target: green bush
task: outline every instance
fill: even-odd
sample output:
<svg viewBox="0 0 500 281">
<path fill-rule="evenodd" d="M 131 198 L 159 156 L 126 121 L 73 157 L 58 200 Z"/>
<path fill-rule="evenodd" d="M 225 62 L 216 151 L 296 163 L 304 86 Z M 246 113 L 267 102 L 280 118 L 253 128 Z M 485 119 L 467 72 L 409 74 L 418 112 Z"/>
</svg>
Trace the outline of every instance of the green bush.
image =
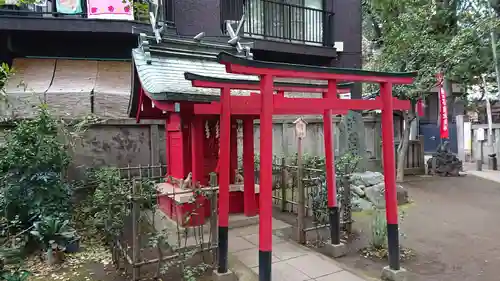
<svg viewBox="0 0 500 281">
<path fill-rule="evenodd" d="M 0 203 L 0 207 L 3 211 L 3 222 L 8 225 L 8 231 L 14 233 L 28 228 L 35 222 L 46 216 L 53 216 L 67 219 L 71 210 L 71 186 L 64 181 L 64 174 L 70 162 L 70 157 L 63 139 L 60 135 L 59 124 L 49 113 L 46 106 L 42 104 L 37 115 L 34 119 L 15 122 L 13 129 L 7 130 L 4 144 L 0 148 Z"/>
</svg>

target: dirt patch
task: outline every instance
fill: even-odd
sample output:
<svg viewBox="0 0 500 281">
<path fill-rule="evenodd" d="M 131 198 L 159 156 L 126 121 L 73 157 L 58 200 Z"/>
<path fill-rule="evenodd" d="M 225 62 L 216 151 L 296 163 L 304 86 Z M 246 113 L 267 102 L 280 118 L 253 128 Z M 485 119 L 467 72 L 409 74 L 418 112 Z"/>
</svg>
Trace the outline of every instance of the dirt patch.
<svg viewBox="0 0 500 281">
<path fill-rule="evenodd" d="M 415 257 L 405 261 L 401 264 L 409 271 L 408 281 L 497 281 L 500 262 L 500 229 L 497 223 L 500 210 L 500 184 L 472 176 L 464 176 L 455 178 L 428 177 L 412 178 L 402 185 L 408 189 L 410 196 L 414 203 L 405 208 L 405 217 L 401 223 L 401 229 L 405 236 L 401 242 L 403 246 L 413 250 Z M 348 267 L 372 277 L 379 277 L 383 267 L 387 265 L 387 261 L 364 258 L 358 251 L 369 244 L 369 235 L 370 215 L 356 214 L 354 226 L 355 236 L 349 243 L 349 254 L 337 260 Z M 295 215 L 285 214 L 275 211 L 275 216 L 295 225 Z M 328 238 L 327 229 L 320 234 Z"/>
</svg>

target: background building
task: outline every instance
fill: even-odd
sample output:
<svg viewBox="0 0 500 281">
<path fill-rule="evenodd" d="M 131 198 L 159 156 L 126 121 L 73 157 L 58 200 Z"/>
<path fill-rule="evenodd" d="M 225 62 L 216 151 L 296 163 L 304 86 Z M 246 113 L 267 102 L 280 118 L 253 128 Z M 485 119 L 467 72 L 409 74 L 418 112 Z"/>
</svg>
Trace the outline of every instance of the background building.
<svg viewBox="0 0 500 281">
<path fill-rule="evenodd" d="M 0 60 L 16 68 L 16 73 L 7 86 L 11 106 L 9 113 L 19 117 L 29 115 L 31 104 L 44 100 L 59 113 L 74 116 L 92 113 L 108 118 L 127 118 L 128 99 L 131 89 L 131 50 L 138 45 L 137 34 L 151 31 L 148 13 L 149 5 L 145 2 L 137 1 L 121 3 L 116 7 L 102 3 L 119 3 L 115 1 L 102 1 L 86 0 L 80 6 L 73 9 L 58 6 L 56 1 L 48 1 L 39 5 L 0 5 Z M 227 42 L 223 22 L 227 20 L 239 20 L 245 9 L 246 18 L 242 33 L 245 41 L 254 41 L 254 58 L 261 60 L 354 68 L 361 68 L 361 0 L 286 0 L 282 1 L 254 0 L 163 0 L 157 15 L 166 25 L 165 33 L 173 37 L 191 38 L 200 32 L 206 32 L 205 40 Z M 351 95 L 355 98 L 360 96 L 360 87 L 355 86 Z M 105 13 L 99 14 L 102 9 L 109 9 Z"/>
</svg>

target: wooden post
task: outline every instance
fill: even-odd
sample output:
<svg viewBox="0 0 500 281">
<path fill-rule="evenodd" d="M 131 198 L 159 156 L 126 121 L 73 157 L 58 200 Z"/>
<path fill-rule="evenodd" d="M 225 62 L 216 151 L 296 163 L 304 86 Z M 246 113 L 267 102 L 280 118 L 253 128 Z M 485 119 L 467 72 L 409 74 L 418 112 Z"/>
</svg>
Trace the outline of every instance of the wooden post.
<svg viewBox="0 0 500 281">
<path fill-rule="evenodd" d="M 289 141 L 287 131 L 289 125 L 285 122 L 283 122 L 282 127 L 282 145 L 283 149 L 282 168 L 281 175 L 282 179 L 281 192 L 281 208 L 282 212 L 284 212 L 288 211 L 287 208 L 287 192 L 289 176 L 287 166 L 287 162 L 289 155 Z M 292 209 L 289 210 L 292 211 Z"/>
<path fill-rule="evenodd" d="M 325 153 L 326 182 L 327 192 L 327 197 L 328 215 L 330 226 L 330 241 L 332 245 L 340 245 L 340 212 L 337 202 L 335 168 L 334 164 L 333 129 L 332 110 L 325 110 L 323 114 L 324 137 Z M 328 91 L 323 94 L 323 98 L 333 99 L 337 98 L 336 80 L 328 80 Z"/>
<path fill-rule="evenodd" d="M 465 162 L 465 153 L 464 134 L 464 115 L 457 115 L 456 118 L 457 138 L 458 157 L 461 161 Z"/>
<path fill-rule="evenodd" d="M 342 180 L 344 192 L 343 197 L 343 215 L 344 229 L 348 236 L 352 233 L 352 210 L 351 193 L 350 180 L 348 176 L 344 176 Z"/>
<path fill-rule="evenodd" d="M 260 179 L 259 234 L 259 280 L 271 280 L 272 241 L 272 204 L 273 196 L 272 192 L 273 182 L 273 150 L 272 146 L 273 138 L 273 120 L 272 122 L 274 94 L 273 93 L 273 77 L 270 75 L 262 75 L 260 79 L 261 105 L 260 122 Z"/>
<path fill-rule="evenodd" d="M 483 128 L 478 128 L 476 131 L 476 140 L 478 141 L 479 145 L 479 158 L 477 159 L 476 166 L 477 171 L 482 171 L 483 159 L 483 153 L 484 153 L 483 149 L 483 145 L 485 138 L 485 133 Z"/>
<path fill-rule="evenodd" d="M 394 137 L 393 103 L 392 88 L 392 83 L 385 82 L 380 84 L 381 97 L 383 102 L 382 117 L 382 126 L 384 175 L 386 206 L 387 231 L 388 241 L 389 268 L 393 270 L 400 270 L 400 252 L 399 237 L 398 212 L 396 182 L 396 165 L 395 160 Z"/>
<path fill-rule="evenodd" d="M 138 183 L 134 181 L 133 185 L 132 198 L 132 235 L 133 239 L 132 244 L 132 280 L 135 281 L 139 280 L 140 268 L 136 265 L 139 263 L 140 255 L 140 242 L 139 225 L 140 213 L 139 204 L 136 197 L 138 193 Z"/>
<path fill-rule="evenodd" d="M 159 127 L 157 124 L 153 124 L 151 125 L 150 126 L 150 147 L 151 153 L 150 164 L 153 165 L 161 164 L 160 158 L 159 137 Z M 156 176 L 156 173 L 153 173 L 152 177 Z"/>
<path fill-rule="evenodd" d="M 213 189 L 211 191 L 211 210 L 210 225 L 211 237 L 211 241 L 209 241 L 210 246 L 214 246 L 217 243 L 218 239 L 218 231 L 217 227 L 218 219 L 217 215 L 218 215 L 217 195 L 217 191 Z M 209 186 L 213 188 L 214 188 L 219 185 L 218 184 L 217 175 L 214 171 L 210 173 L 210 177 Z M 214 262 L 216 259 L 217 252 L 215 251 L 214 251 Z"/>
<path fill-rule="evenodd" d="M 235 183 L 235 179 L 236 171 L 238 168 L 238 133 L 237 131 L 238 127 L 237 120 L 232 118 L 231 122 L 230 151 L 230 184 Z"/>
<path fill-rule="evenodd" d="M 231 93 L 229 88 L 223 88 L 221 91 L 221 105 L 220 128 L 220 134 L 219 173 L 219 202 L 218 241 L 218 273 L 228 273 L 228 234 L 229 212 L 229 203 L 230 165 L 230 144 L 231 130 L 230 95 Z"/>
<path fill-rule="evenodd" d="M 196 187 L 198 182 L 202 185 L 205 184 L 203 172 L 204 168 L 203 145 L 204 141 L 204 133 L 203 120 L 201 116 L 194 116 L 191 123 L 191 155 L 192 159 L 191 163 L 192 179 L 192 186 Z"/>
<path fill-rule="evenodd" d="M 419 143 L 419 167 L 425 174 L 425 167 L 426 163 L 425 162 L 424 141 L 424 137 L 423 135 L 419 135 L 418 137 Z"/>
<path fill-rule="evenodd" d="M 244 212 L 245 216 L 251 217 L 256 215 L 257 211 L 255 197 L 255 174 L 254 151 L 254 122 L 253 118 L 244 118 L 243 121 L 243 163 L 244 179 L 243 177 L 244 185 Z"/>
<path fill-rule="evenodd" d="M 281 166 L 282 164 L 281 171 L 281 211 L 284 212 L 286 211 L 287 201 L 286 197 L 288 179 L 287 178 L 286 162 L 286 158 L 284 157 L 282 157 L 281 162 L 282 160 Z"/>
<path fill-rule="evenodd" d="M 303 180 L 302 153 L 302 138 L 298 137 L 297 139 L 298 143 L 297 167 L 297 176 L 298 198 L 298 212 L 297 235 L 297 241 L 302 244 L 305 244 L 305 234 L 304 230 L 305 226 L 305 192 L 302 180 Z"/>
</svg>

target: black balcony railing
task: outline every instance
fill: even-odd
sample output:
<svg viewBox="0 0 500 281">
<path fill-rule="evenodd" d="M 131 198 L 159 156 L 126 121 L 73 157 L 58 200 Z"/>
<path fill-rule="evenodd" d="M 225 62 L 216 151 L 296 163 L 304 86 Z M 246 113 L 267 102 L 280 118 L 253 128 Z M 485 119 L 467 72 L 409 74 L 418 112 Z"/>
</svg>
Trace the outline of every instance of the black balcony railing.
<svg viewBox="0 0 500 281">
<path fill-rule="evenodd" d="M 309 43 L 327 46 L 333 46 L 333 13 L 323 10 L 269 0 L 247 0 L 245 9 L 246 19 L 244 26 L 245 35 L 251 37 L 299 43 Z"/>
<path fill-rule="evenodd" d="M 87 9 L 87 0 L 81 0 L 81 4 L 82 12 L 70 14 L 63 13 L 57 9 L 56 0 L 42 0 L 24 1 L 6 0 L 4 5 L 0 5 L 0 16 L 21 17 L 57 18 L 77 18 L 84 19 L 89 18 L 89 12 Z M 151 10 L 150 1 L 146 0 L 134 0 L 130 2 L 130 7 L 133 11 L 134 17 L 134 21 L 149 23 L 149 13 Z M 174 24 L 174 4 L 175 0 L 159 0 L 159 9 L 158 16 L 169 25 Z M 113 20 L 115 19 L 109 16 L 109 20 Z M 18 4 L 21 3 L 26 3 L 26 2 L 31 4 Z"/>
</svg>

